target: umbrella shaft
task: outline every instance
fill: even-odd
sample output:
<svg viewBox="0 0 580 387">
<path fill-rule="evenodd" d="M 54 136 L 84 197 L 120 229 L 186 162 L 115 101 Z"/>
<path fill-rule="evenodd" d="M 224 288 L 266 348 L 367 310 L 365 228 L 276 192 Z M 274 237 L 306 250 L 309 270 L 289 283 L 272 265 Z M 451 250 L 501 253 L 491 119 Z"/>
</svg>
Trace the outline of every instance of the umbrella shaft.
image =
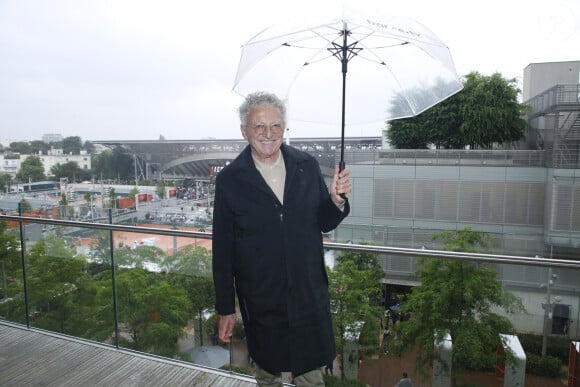
<svg viewBox="0 0 580 387">
<path fill-rule="evenodd" d="M 346 27 L 343 33 L 342 58 L 341 57 L 342 67 L 342 106 L 341 129 L 341 153 L 339 165 L 339 170 L 341 171 L 345 168 L 344 155 L 344 148 L 345 126 L 345 111 L 346 89 L 346 78 L 348 62 L 347 51 L 347 32 Z"/>
</svg>

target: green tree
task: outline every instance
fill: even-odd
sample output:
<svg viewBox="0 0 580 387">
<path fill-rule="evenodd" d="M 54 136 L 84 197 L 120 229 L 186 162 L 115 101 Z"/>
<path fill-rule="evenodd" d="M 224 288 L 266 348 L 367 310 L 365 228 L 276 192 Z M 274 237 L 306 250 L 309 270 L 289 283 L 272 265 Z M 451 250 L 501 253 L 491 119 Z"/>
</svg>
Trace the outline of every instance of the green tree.
<svg viewBox="0 0 580 387">
<path fill-rule="evenodd" d="M 473 149 L 480 148 L 490 149 L 494 145 L 505 145 L 520 139 L 526 134 L 527 124 L 521 117 L 527 108 L 518 102 L 519 91 L 515 79 L 505 79 L 498 73 L 488 76 L 483 76 L 476 72 L 472 72 L 465 76 L 463 81 L 464 85 L 463 90 L 415 117 L 391 121 L 385 134 L 393 147 L 401 149 L 424 149 L 432 145 L 437 148 L 452 149 L 461 149 L 468 145 Z"/>
<path fill-rule="evenodd" d="M 20 180 L 21 183 L 25 184 L 30 181 L 35 182 L 45 180 L 44 167 L 42 162 L 40 158 L 36 156 L 28 156 L 21 164 L 20 169 L 15 176 Z"/>
<path fill-rule="evenodd" d="M 128 194 L 128 197 L 134 199 L 136 204 L 137 202 L 137 196 L 139 193 L 139 192 L 138 188 L 135 187 L 131 189 Z"/>
<path fill-rule="evenodd" d="M 162 265 L 162 269 L 168 272 L 172 272 L 185 275 L 204 276 L 211 276 L 212 265 L 211 260 L 212 259 L 211 252 L 203 247 L 197 247 L 189 245 L 180 250 L 175 254 L 166 256 L 163 261 Z"/>
<path fill-rule="evenodd" d="M 58 164 L 54 165 L 51 169 L 51 174 L 57 178 L 67 177 L 69 182 L 73 182 L 79 180 L 84 180 L 90 178 L 90 171 L 80 168 L 77 162 L 73 161 L 70 161 L 63 164 Z"/>
<path fill-rule="evenodd" d="M 33 140 L 35 141 L 30 141 L 29 146 L 30 144 L 30 153 L 39 154 L 37 153 L 42 152 L 42 154 L 47 154 L 47 153 L 50 149 L 50 145 L 47 143 L 43 141 L 39 140 Z"/>
<path fill-rule="evenodd" d="M 105 179 L 113 179 L 117 177 L 114 171 L 113 158 L 113 153 L 111 149 L 107 149 L 100 153 L 93 153 L 91 156 L 91 163 L 93 171 L 97 176 L 101 176 Z"/>
<path fill-rule="evenodd" d="M 113 188 L 111 188 L 109 192 L 109 208 L 116 208 L 116 200 L 118 195 L 117 194 L 115 189 Z"/>
<path fill-rule="evenodd" d="M 91 163 L 95 175 L 100 176 L 104 179 L 114 179 L 124 181 L 130 180 L 134 174 L 134 167 L 133 156 L 124 152 L 121 148 L 116 148 L 113 150 L 108 149 L 98 154 L 92 154 Z"/>
<path fill-rule="evenodd" d="M 22 297 L 24 290 L 22 282 L 21 257 L 21 248 L 20 241 L 17 236 L 6 233 L 6 221 L 0 221 L 0 302 L 0 315 L 2 319 L 16 323 L 25 324 L 25 312 L 24 297 Z"/>
<path fill-rule="evenodd" d="M 69 203 L 67 197 L 66 193 L 62 193 L 61 195 L 61 199 L 59 201 L 59 216 L 62 218 L 66 218 L 70 215 L 72 214 L 72 210 L 70 206 L 67 204 Z"/>
<path fill-rule="evenodd" d="M 427 149 L 430 145 L 434 145 L 438 149 L 442 148 L 447 149 L 460 149 L 464 147 L 460 127 L 461 121 L 459 111 L 460 110 L 462 98 L 460 93 L 454 95 L 415 117 L 397 120 L 389 122 L 389 130 L 385 132 L 387 137 L 392 146 L 401 149 Z"/>
<path fill-rule="evenodd" d="M 13 181 L 11 175 L 6 173 L 2 173 L 1 175 L 0 173 L 0 192 L 4 192 L 8 193 L 13 184 Z"/>
<path fill-rule="evenodd" d="M 9 147 L 10 151 L 22 154 L 30 154 L 32 153 L 32 149 L 31 145 L 27 142 L 22 141 L 20 142 L 13 142 L 9 144 Z"/>
<path fill-rule="evenodd" d="M 337 350 L 340 355 L 341 363 L 341 369 L 344 370 L 345 360 L 343 356 L 347 341 L 359 335 L 364 326 L 375 326 L 381 315 L 382 309 L 375 305 L 381 293 L 380 279 L 385 275 L 380 268 L 376 254 L 352 252 L 344 252 L 338 257 L 336 266 L 328 272 L 329 280 L 329 292 L 335 339 L 337 346 Z M 373 334 L 366 334 L 364 345 L 375 345 L 378 349 L 378 338 L 380 333 L 378 330 L 374 336 L 376 340 L 372 342 Z"/>
<path fill-rule="evenodd" d="M 172 286 L 165 278 L 154 273 L 149 273 L 141 269 L 121 270 L 117 276 L 118 313 L 120 322 L 130 337 L 130 340 L 121 340 L 126 345 L 133 349 L 152 353 L 163 356 L 172 357 L 178 355 L 177 342 L 178 338 L 183 336 L 183 327 L 187 325 L 188 313 L 188 300 L 182 289 Z"/>
<path fill-rule="evenodd" d="M 190 302 L 190 306 L 191 316 L 195 318 L 197 322 L 196 332 L 199 333 L 199 344 L 204 345 L 204 334 L 209 334 L 213 327 L 205 322 L 204 314 L 212 312 L 215 304 L 215 295 L 211 263 L 211 252 L 202 247 L 186 246 L 175 254 L 166 256 L 162 268 L 171 273 L 171 282 L 183 289 L 187 296 Z"/>
<path fill-rule="evenodd" d="M 72 316 L 69 317 L 69 329 L 74 336 L 82 337 L 88 339 L 102 342 L 109 338 L 114 330 L 114 315 L 110 306 L 113 302 L 112 285 L 110 266 L 94 264 L 85 262 L 85 270 L 87 274 L 79 283 L 76 291 L 74 294 L 74 301 L 77 306 Z"/>
<path fill-rule="evenodd" d="M 516 79 L 507 79 L 496 73 L 490 76 L 484 76 L 476 72 L 472 72 L 466 76 L 463 94 L 464 101 L 461 107 L 461 115 L 462 119 L 461 130 L 464 136 L 464 142 L 474 148 L 491 149 L 494 144 L 509 144 L 519 140 L 526 134 L 527 124 L 522 117 L 527 108 L 518 102 L 518 95 L 521 91 L 516 87 L 517 83 Z"/>
<path fill-rule="evenodd" d="M 165 184 L 163 180 L 159 180 L 157 183 L 155 192 L 161 200 L 166 198 L 165 197 L 166 189 Z"/>
<path fill-rule="evenodd" d="M 20 280 L 17 275 L 17 272 L 20 266 L 20 243 L 18 237 L 6 233 L 6 221 L 0 221 L 0 300 L 8 297 L 12 297 L 19 293 L 20 293 Z M 0 315 L 4 315 L 3 314 L 0 309 Z"/>
<path fill-rule="evenodd" d="M 161 264 L 165 255 L 162 249 L 154 246 L 139 246 L 138 248 L 130 249 L 122 248 L 115 250 L 115 262 L 119 267 L 132 268 L 138 268 L 145 269 L 147 264 Z"/>
<path fill-rule="evenodd" d="M 63 139 L 62 144 L 63 154 L 68 154 L 79 155 L 82 148 L 82 141 L 80 137 L 78 136 L 71 136 Z"/>
<path fill-rule="evenodd" d="M 32 207 L 29 201 L 24 198 L 22 198 L 19 203 L 20 211 L 23 213 L 27 212 L 32 211 Z"/>
<path fill-rule="evenodd" d="M 29 255 L 27 273 L 30 308 L 39 315 L 35 320 L 35 325 L 42 328 L 66 334 L 76 333 L 80 330 L 78 325 L 79 321 L 75 316 L 83 306 L 77 304 L 75 296 L 82 282 L 88 279 L 88 275 L 84 272 L 85 259 L 77 256 L 73 250 L 67 246 L 64 239 L 52 234 L 33 246 Z M 74 319 L 74 323 L 70 322 Z"/>
<path fill-rule="evenodd" d="M 514 329 L 508 319 L 493 312 L 496 306 L 510 312 L 519 312 L 523 310 L 523 305 L 519 299 L 504 289 L 498 280 L 496 272 L 485 265 L 467 261 L 440 259 L 419 259 L 420 268 L 415 272 L 421 284 L 414 288 L 401 309 L 402 313 L 410 313 L 411 318 L 395 325 L 393 332 L 394 339 L 389 343 L 392 350 L 396 353 L 413 349 L 418 347 L 420 351 L 417 365 L 417 369 L 430 365 L 436 356 L 433 350 L 434 341 L 442 341 L 447 332 L 450 336 L 453 344 L 452 368 L 454 376 L 467 369 L 479 370 L 493 367 L 495 359 L 495 350 L 498 343 L 500 333 L 513 333 Z M 490 243 L 489 234 L 472 230 L 468 227 L 461 230 L 444 232 L 435 235 L 432 239 L 442 241 L 444 250 L 452 251 L 475 252 L 487 249 Z"/>
<path fill-rule="evenodd" d="M 89 141 L 85 141 L 83 148 L 90 154 L 94 153 L 96 149 L 94 144 L 93 143 Z"/>
</svg>

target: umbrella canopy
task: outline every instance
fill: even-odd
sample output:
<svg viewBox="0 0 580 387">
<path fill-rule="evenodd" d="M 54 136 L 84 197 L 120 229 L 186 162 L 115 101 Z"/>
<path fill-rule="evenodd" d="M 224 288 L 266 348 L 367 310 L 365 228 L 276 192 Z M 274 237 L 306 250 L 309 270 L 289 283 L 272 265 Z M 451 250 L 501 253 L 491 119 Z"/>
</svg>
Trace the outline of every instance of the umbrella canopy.
<svg viewBox="0 0 580 387">
<path fill-rule="evenodd" d="M 311 26 L 288 27 L 276 25 L 259 33 L 242 46 L 242 52 L 233 90 L 244 96 L 252 92 L 263 90 L 275 93 L 287 102 L 289 120 L 328 124 L 341 123 L 341 137 L 346 126 L 382 122 L 389 120 L 415 116 L 462 89 L 462 84 L 456 73 L 452 58 L 447 46 L 426 27 L 410 19 L 392 16 L 380 18 L 344 17 Z"/>
<path fill-rule="evenodd" d="M 217 369 L 221 367 L 230 363 L 230 354 L 228 350 L 220 346 L 201 346 L 192 348 L 189 352 L 193 363 L 198 364 Z"/>
</svg>

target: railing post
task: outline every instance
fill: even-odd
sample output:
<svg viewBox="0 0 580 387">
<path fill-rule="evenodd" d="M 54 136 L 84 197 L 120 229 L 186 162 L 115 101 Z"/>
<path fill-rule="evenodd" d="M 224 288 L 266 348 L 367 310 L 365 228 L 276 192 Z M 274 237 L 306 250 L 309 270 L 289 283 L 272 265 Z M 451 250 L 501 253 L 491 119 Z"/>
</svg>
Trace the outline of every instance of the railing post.
<svg viewBox="0 0 580 387">
<path fill-rule="evenodd" d="M 115 348 L 119 348 L 119 326 L 117 304 L 116 281 L 115 267 L 114 254 L 114 234 L 112 229 L 109 229 L 110 255 L 112 282 L 113 311 L 114 315 L 115 344 Z M 112 210 L 110 207 L 108 210 L 108 218 L 109 224 L 113 224 L 112 219 Z"/>
<path fill-rule="evenodd" d="M 25 256 L 26 252 L 25 231 L 24 226 L 22 220 L 19 220 L 20 241 L 21 243 L 21 261 L 23 281 L 24 298 L 25 306 L 25 316 L 26 326 L 30 329 L 30 316 L 29 309 L 28 290 L 27 285 L 26 262 L 26 258 Z M 23 213 L 22 208 L 22 202 L 18 202 L 18 211 L 20 217 Z"/>
</svg>

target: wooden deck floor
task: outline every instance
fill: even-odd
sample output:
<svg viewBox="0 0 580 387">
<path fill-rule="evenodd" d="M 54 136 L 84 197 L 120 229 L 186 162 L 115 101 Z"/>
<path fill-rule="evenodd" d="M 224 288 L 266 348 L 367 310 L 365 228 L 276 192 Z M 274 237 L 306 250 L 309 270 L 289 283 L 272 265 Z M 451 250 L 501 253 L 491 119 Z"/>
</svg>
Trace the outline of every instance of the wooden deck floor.
<svg viewBox="0 0 580 387">
<path fill-rule="evenodd" d="M 91 342 L 32 329 L 0 321 L 0 386 L 56 386 L 60 387 L 120 386 L 213 386 L 252 387 L 256 386 L 255 380 L 249 377 L 203 367 L 184 362 L 174 361 L 116 348 Z"/>
</svg>

